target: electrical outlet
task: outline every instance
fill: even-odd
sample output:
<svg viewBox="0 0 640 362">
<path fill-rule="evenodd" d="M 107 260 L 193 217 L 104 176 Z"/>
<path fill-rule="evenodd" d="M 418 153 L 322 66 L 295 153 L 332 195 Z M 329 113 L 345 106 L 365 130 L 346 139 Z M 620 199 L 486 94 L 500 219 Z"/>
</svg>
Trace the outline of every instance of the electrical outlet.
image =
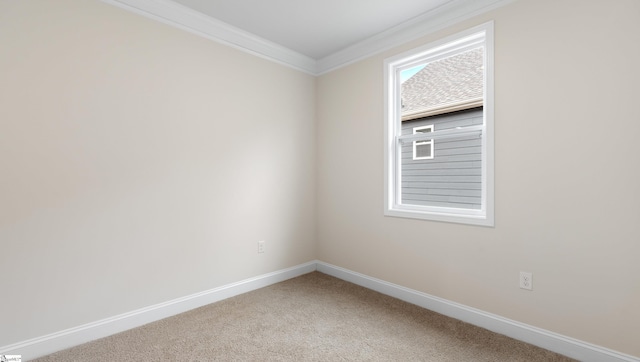
<svg viewBox="0 0 640 362">
<path fill-rule="evenodd" d="M 532 290 L 532 273 L 528 272 L 522 272 L 521 270 L 520 274 L 519 283 L 521 289 Z"/>
<path fill-rule="evenodd" d="M 264 253 L 265 251 L 265 241 L 258 241 L 258 253 Z"/>
</svg>

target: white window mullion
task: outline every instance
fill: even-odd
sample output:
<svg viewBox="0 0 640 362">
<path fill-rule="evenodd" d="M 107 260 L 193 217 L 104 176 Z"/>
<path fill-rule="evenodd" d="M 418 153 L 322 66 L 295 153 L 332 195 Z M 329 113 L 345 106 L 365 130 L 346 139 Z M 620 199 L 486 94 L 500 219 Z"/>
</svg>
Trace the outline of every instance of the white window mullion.
<svg viewBox="0 0 640 362">
<path fill-rule="evenodd" d="M 397 140 L 403 143 L 411 143 L 417 141 L 421 141 L 433 139 L 435 140 L 442 139 L 453 138 L 468 137 L 466 136 L 475 137 L 481 137 L 482 133 L 485 128 L 484 125 L 480 125 L 476 126 L 471 126 L 453 129 L 444 130 L 427 133 L 418 133 L 402 135 L 396 135 Z"/>
</svg>

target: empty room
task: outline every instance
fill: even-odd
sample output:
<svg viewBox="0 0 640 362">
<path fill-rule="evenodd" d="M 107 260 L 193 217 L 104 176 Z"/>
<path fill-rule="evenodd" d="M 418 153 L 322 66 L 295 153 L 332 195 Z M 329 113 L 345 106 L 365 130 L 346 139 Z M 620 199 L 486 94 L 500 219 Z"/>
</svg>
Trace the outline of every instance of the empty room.
<svg viewBox="0 0 640 362">
<path fill-rule="evenodd" d="M 265 360 L 488 361 L 640 361 L 640 153 L 634 146 L 640 133 L 640 2 L 636 0 L 348 0 L 55 0 L 0 0 L 0 356 L 3 361 Z"/>
</svg>

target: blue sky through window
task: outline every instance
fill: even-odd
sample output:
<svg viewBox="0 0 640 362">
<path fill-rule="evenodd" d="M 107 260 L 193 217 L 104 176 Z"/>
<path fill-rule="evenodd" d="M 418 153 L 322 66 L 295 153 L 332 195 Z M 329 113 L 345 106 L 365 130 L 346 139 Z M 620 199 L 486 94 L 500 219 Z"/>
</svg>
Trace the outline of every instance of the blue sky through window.
<svg viewBox="0 0 640 362">
<path fill-rule="evenodd" d="M 414 75 L 425 67 L 425 65 L 421 65 L 413 68 L 408 69 L 401 72 L 401 83 L 403 83 Z"/>
</svg>

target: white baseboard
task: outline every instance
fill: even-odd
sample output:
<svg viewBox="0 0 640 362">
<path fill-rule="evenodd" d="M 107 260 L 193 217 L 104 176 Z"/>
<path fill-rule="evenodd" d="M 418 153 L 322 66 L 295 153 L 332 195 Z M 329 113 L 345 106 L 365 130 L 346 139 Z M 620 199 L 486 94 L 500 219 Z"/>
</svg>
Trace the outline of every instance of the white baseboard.
<svg viewBox="0 0 640 362">
<path fill-rule="evenodd" d="M 105 319 L 10 345 L 0 347 L 0 355 L 22 355 L 22 360 L 26 361 L 143 325 L 225 299 L 305 274 L 315 270 L 422 307 L 465 322 L 586 362 L 640 362 L 638 358 L 548 331 L 427 294 L 371 277 L 320 261 L 314 261 L 241 281 Z"/>
<path fill-rule="evenodd" d="M 228 298 L 315 271 L 317 262 L 313 261 L 307 263 L 241 281 L 144 308 L 105 319 L 14 344 L 0 347 L 0 355 L 21 355 L 24 362 L 36 358 L 137 327 Z"/>
<path fill-rule="evenodd" d="M 323 262 L 317 261 L 317 267 L 318 271 L 381 293 L 419 306 L 433 311 L 513 338 L 584 362 L 640 362 L 638 358 L 568 337 L 473 308 L 424 293 L 374 278 Z"/>
</svg>

